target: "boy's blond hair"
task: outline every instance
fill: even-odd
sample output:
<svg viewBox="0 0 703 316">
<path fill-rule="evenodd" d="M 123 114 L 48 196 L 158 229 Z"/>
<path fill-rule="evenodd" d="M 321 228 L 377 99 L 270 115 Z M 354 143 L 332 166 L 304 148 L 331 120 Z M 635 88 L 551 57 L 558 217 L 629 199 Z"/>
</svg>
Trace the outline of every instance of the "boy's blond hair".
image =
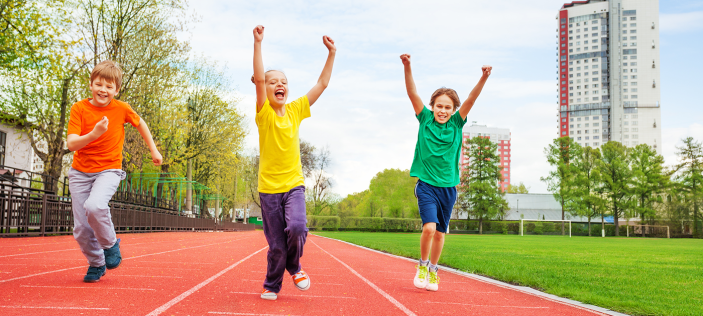
<svg viewBox="0 0 703 316">
<path fill-rule="evenodd" d="M 93 69 L 90 76 L 90 83 L 92 84 L 93 81 L 99 77 L 109 82 L 113 82 L 116 86 L 117 91 L 121 88 L 123 72 L 119 65 L 113 61 L 109 60 L 105 60 L 96 65 Z"/>
<path fill-rule="evenodd" d="M 436 99 L 441 95 L 445 95 L 451 99 L 453 104 L 454 112 L 461 104 L 461 102 L 456 91 L 453 89 L 452 89 L 444 87 L 441 88 L 436 90 L 432 95 L 430 101 L 430 106 L 433 107 Z"/>
</svg>

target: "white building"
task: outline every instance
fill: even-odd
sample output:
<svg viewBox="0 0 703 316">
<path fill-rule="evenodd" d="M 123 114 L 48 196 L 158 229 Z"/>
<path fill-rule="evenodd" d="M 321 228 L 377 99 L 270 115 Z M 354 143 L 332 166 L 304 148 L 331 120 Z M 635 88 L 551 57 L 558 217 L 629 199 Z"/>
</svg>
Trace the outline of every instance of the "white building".
<svg viewBox="0 0 703 316">
<path fill-rule="evenodd" d="M 34 153 L 28 135 L 18 129 L 9 122 L 4 124 L 0 122 L 0 167 L 8 166 L 9 167 L 31 171 L 33 168 L 33 159 Z"/>
<path fill-rule="evenodd" d="M 501 159 L 500 164 L 503 168 L 503 180 L 499 183 L 504 192 L 510 183 L 511 159 L 511 134 L 509 129 L 503 128 L 489 127 L 485 125 L 477 125 L 476 122 L 472 122 L 471 126 L 467 125 L 463 128 L 463 141 L 465 142 L 470 138 L 477 137 L 477 136 L 490 138 L 489 139 L 498 145 L 498 153 Z M 462 166 L 468 164 L 469 162 L 468 154 L 464 152 L 462 147 L 462 157 L 460 163 Z"/>
<path fill-rule="evenodd" d="M 629 147 L 647 143 L 661 153 L 660 69 L 659 60 L 659 0 L 585 0 L 564 4 L 557 17 L 557 49 L 558 111 L 557 116 L 559 136 L 569 136 L 582 146 L 597 147 L 610 140 L 617 141 Z"/>
</svg>

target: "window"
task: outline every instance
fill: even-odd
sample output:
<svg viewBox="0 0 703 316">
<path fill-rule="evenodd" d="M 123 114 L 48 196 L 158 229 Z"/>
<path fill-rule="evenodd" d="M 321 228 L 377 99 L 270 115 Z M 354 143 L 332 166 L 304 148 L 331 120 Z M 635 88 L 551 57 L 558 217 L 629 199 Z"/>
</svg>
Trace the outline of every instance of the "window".
<svg viewBox="0 0 703 316">
<path fill-rule="evenodd" d="M 574 122 L 574 118 L 570 118 L 570 121 L 573 122 Z"/>
<path fill-rule="evenodd" d="M 639 97 L 636 95 L 631 95 L 631 99 L 636 99 Z"/>
<path fill-rule="evenodd" d="M 623 132 L 629 132 L 629 128 L 625 128 L 624 127 Z"/>
<path fill-rule="evenodd" d="M 572 67 L 568 69 L 570 70 L 568 71 L 573 71 L 574 68 Z"/>
<path fill-rule="evenodd" d="M 581 121 L 581 118 L 577 118 L 577 121 Z"/>
<path fill-rule="evenodd" d="M 635 86 L 637 86 L 637 82 L 631 82 L 630 85 Z"/>
<path fill-rule="evenodd" d="M 594 116 L 593 119 L 593 120 L 597 120 L 600 118 L 598 116 Z"/>
<path fill-rule="evenodd" d="M 599 123 L 593 123 L 593 127 L 598 127 L 599 125 Z M 593 118 L 596 119 L 596 117 Z"/>
<path fill-rule="evenodd" d="M 565 129 L 566 127 L 566 125 L 562 125 L 562 128 Z"/>
<path fill-rule="evenodd" d="M 593 136 L 594 141 L 595 139 L 599 139 L 599 136 Z M 597 146 L 597 143 L 594 143 L 595 146 Z"/>
<path fill-rule="evenodd" d="M 630 40 L 636 40 L 637 38 L 637 36 L 630 36 Z"/>
<path fill-rule="evenodd" d="M 632 135 L 632 139 L 638 139 L 638 135 L 637 134 L 633 134 L 635 135 Z"/>
<path fill-rule="evenodd" d="M 622 26 L 623 27 L 625 28 L 626 26 L 627 28 L 627 24 L 625 23 L 623 23 Z"/>
<path fill-rule="evenodd" d="M 0 131 L 0 166 L 4 166 L 5 165 L 6 145 L 6 140 L 7 136 L 5 132 Z"/>
<path fill-rule="evenodd" d="M 574 128 L 574 124 L 572 124 L 571 123 L 570 128 Z"/>
<path fill-rule="evenodd" d="M 630 30 L 631 35 L 632 33 L 636 33 L 636 29 L 634 30 Z"/>
<path fill-rule="evenodd" d="M 636 23 L 632 23 L 631 22 L 630 27 L 636 27 Z"/>
<path fill-rule="evenodd" d="M 624 93 L 628 92 L 628 89 L 626 88 L 624 89 L 623 90 Z"/>
<path fill-rule="evenodd" d="M 562 135 L 566 135 L 566 131 L 562 131 Z"/>
<path fill-rule="evenodd" d="M 629 139 L 629 135 L 625 134 L 627 135 L 624 135 L 625 140 L 626 139 Z"/>
<path fill-rule="evenodd" d="M 572 97 L 573 95 L 573 93 L 569 93 L 569 96 Z"/>
<path fill-rule="evenodd" d="M 631 92 L 637 92 L 637 88 L 633 88 L 629 90 L 631 90 Z"/>
<path fill-rule="evenodd" d="M 594 129 L 593 132 L 595 134 L 599 132 L 599 130 L 598 129 Z M 596 139 L 596 136 L 594 136 L 594 139 Z M 595 127 L 597 124 L 594 124 Z"/>
<path fill-rule="evenodd" d="M 636 17 L 630 17 L 631 22 L 632 21 L 636 20 Z"/>
<path fill-rule="evenodd" d="M 637 62 L 632 62 L 631 61 L 630 66 L 637 66 Z"/>
<path fill-rule="evenodd" d="M 570 131 L 570 135 L 573 135 L 574 133 L 574 131 Z"/>
<path fill-rule="evenodd" d="M 630 122 L 627 121 L 623 122 L 624 127 L 625 126 L 628 126 L 630 124 L 628 123 Z"/>
<path fill-rule="evenodd" d="M 585 140 L 589 140 L 589 136 L 587 136 L 586 135 Z M 586 143 L 586 146 L 588 146 L 588 143 Z"/>
<path fill-rule="evenodd" d="M 638 132 L 638 128 L 632 128 L 632 130 L 631 128 L 632 132 Z"/>
<path fill-rule="evenodd" d="M 581 124 L 577 124 L 577 127 L 580 128 L 581 128 Z M 578 120 L 580 121 L 580 117 Z"/>
<path fill-rule="evenodd" d="M 578 139 L 580 142 L 581 138 L 582 137 L 577 137 L 577 141 Z"/>
<path fill-rule="evenodd" d="M 631 125 L 636 126 L 638 125 L 638 121 L 633 121 Z"/>
<path fill-rule="evenodd" d="M 592 40 L 592 43 L 597 43 L 598 41 L 599 40 L 596 39 Z"/>
</svg>

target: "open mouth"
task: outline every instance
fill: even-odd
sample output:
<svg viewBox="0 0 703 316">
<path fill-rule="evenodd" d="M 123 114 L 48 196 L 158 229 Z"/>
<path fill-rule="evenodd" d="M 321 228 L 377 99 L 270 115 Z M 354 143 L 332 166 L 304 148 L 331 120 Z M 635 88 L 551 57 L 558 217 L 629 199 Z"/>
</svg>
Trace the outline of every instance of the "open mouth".
<svg viewBox="0 0 703 316">
<path fill-rule="evenodd" d="M 278 99 L 283 99 L 285 96 L 285 91 L 282 89 L 277 89 L 275 92 L 275 97 Z"/>
</svg>

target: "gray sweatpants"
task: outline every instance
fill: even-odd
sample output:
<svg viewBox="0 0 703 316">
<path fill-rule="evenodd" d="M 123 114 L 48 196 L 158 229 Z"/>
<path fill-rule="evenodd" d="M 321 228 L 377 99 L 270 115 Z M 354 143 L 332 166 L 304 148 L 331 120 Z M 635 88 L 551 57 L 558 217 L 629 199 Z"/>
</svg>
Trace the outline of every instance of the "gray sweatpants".
<svg viewBox="0 0 703 316">
<path fill-rule="evenodd" d="M 71 168 L 68 173 L 69 179 L 69 186 L 72 199 L 74 222 L 73 235 L 91 266 L 98 267 L 105 265 L 104 249 L 110 249 L 116 242 L 116 235 L 112 221 L 108 203 L 116 191 L 121 180 L 125 178 L 126 174 L 123 170 L 111 169 L 96 173 L 85 173 Z"/>
</svg>

